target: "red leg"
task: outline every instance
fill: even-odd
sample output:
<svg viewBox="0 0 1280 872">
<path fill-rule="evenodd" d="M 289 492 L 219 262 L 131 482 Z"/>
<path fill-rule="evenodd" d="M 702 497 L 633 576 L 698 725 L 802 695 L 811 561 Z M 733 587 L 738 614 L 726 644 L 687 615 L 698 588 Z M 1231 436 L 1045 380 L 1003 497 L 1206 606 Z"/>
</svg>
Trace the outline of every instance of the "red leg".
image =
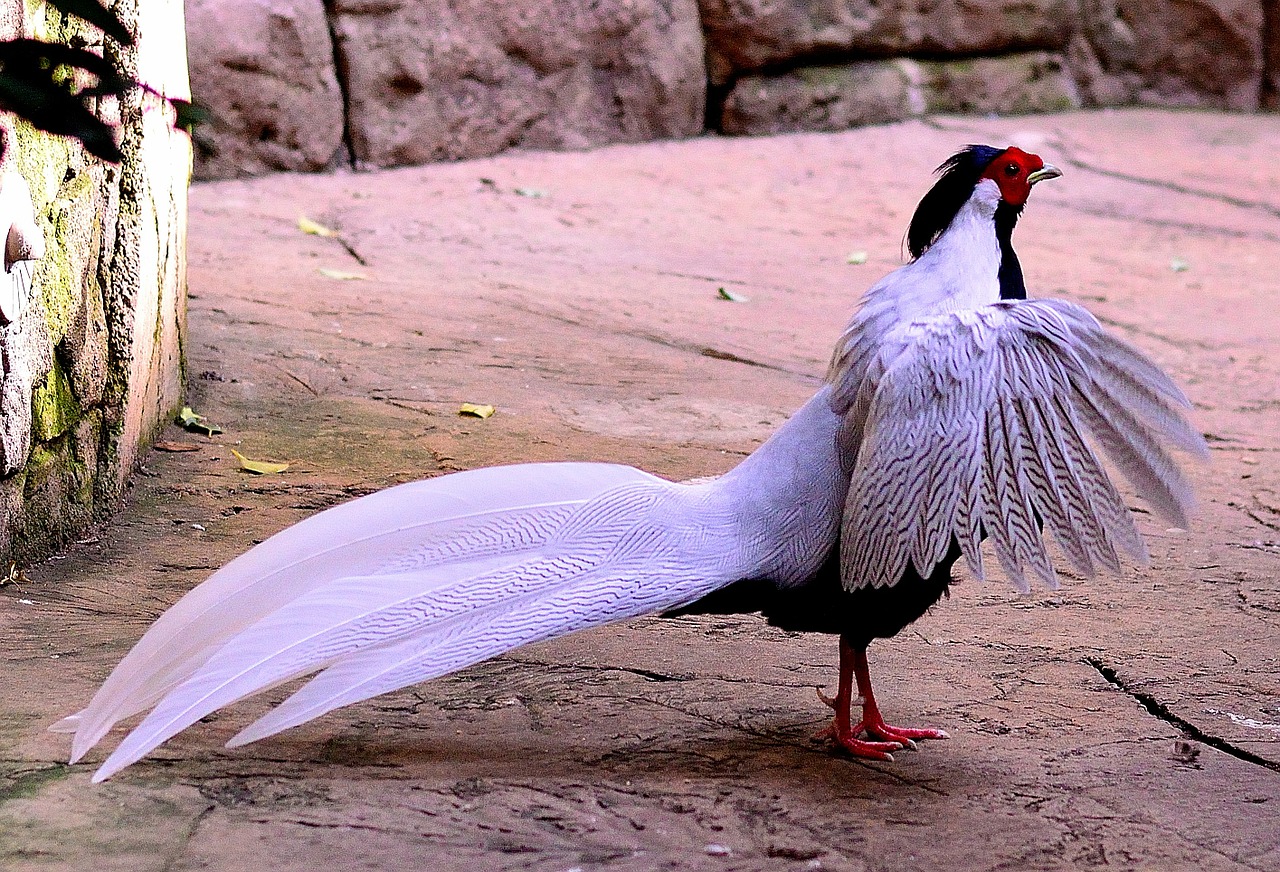
<svg viewBox="0 0 1280 872">
<path fill-rule="evenodd" d="M 862 723 L 855 727 L 851 723 L 851 708 L 855 701 L 852 695 L 855 671 L 858 667 L 857 654 L 861 654 L 861 669 L 858 675 L 858 684 L 861 689 L 866 671 L 865 652 L 857 652 L 842 639 L 840 645 L 840 661 L 838 689 L 835 698 L 828 698 L 819 689 L 818 696 L 835 711 L 834 722 L 818 734 L 817 738 L 830 740 L 856 757 L 889 761 L 894 760 L 890 752 L 904 747 L 904 743 L 895 740 L 883 741 L 869 741 L 857 738 L 862 731 Z"/>
<path fill-rule="evenodd" d="M 864 731 L 870 736 L 890 741 L 898 742 L 907 747 L 914 747 L 914 740 L 950 738 L 949 734 L 940 729 L 899 727 L 886 724 L 878 708 L 872 689 L 865 649 L 852 651 L 853 662 L 859 693 L 863 700 L 863 717 L 855 731 Z M 845 645 L 842 639 L 842 650 Z"/>
<path fill-rule="evenodd" d="M 856 756 L 872 759 L 893 760 L 888 752 L 903 747 L 915 747 L 915 740 L 950 738 L 946 731 L 935 729 L 905 728 L 888 725 L 883 719 L 873 693 L 865 649 L 855 649 L 841 637 L 840 646 L 840 675 L 837 696 L 832 699 L 819 692 L 819 697 L 836 711 L 835 719 L 832 725 L 819 734 L 819 738 L 829 738 Z M 855 702 L 863 707 L 863 718 L 855 725 L 851 725 L 851 707 Z M 852 696 L 852 687 L 855 678 L 860 697 L 855 701 Z M 857 738 L 865 733 L 869 740 Z"/>
</svg>

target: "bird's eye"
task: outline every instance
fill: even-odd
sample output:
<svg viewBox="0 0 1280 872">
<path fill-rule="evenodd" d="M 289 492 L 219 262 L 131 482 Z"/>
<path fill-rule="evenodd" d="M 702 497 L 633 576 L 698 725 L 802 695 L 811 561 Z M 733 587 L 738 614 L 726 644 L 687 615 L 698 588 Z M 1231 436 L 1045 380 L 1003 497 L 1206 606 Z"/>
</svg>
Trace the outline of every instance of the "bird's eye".
<svg viewBox="0 0 1280 872">
<path fill-rule="evenodd" d="M 1020 171 L 1019 165 L 1011 162 L 1004 167 L 1004 171 L 1007 176 L 1012 177 L 1016 176 Z"/>
</svg>

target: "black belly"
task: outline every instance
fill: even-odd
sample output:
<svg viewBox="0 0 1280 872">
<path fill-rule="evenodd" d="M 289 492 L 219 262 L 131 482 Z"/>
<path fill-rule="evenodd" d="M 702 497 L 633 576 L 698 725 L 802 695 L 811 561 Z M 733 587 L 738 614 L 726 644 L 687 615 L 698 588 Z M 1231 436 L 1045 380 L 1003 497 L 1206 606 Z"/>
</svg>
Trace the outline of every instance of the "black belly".
<svg viewBox="0 0 1280 872">
<path fill-rule="evenodd" d="M 840 583 L 838 557 L 834 552 L 817 576 L 808 583 L 792 588 L 779 588 L 769 579 L 743 580 L 724 587 L 667 615 L 761 613 L 770 624 L 788 630 L 842 635 L 854 648 L 865 648 L 874 638 L 890 638 L 920 617 L 944 596 L 953 582 L 951 568 L 960 555 L 959 545 L 953 540 L 947 555 L 929 576 L 923 577 L 909 565 L 903 577 L 892 587 L 846 591 Z"/>
</svg>

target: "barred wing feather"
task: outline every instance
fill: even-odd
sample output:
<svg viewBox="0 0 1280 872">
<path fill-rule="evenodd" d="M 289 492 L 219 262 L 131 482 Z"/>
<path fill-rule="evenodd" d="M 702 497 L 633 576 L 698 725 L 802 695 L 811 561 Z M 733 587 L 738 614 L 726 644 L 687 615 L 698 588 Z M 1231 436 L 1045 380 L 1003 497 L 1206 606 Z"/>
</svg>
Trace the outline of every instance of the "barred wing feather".
<svg viewBox="0 0 1280 872">
<path fill-rule="evenodd" d="M 1104 330 L 1084 308 L 1063 300 L 1009 301 L 913 321 L 874 335 L 855 320 L 833 365 L 833 410 L 843 417 L 840 441 L 853 475 L 842 522 L 841 571 L 847 589 L 896 584 L 909 565 L 926 577 L 939 564 L 954 539 L 975 574 L 983 576 L 980 542 L 988 536 L 1005 571 L 1018 588 L 1027 590 L 1026 571 L 1056 587 L 1056 577 L 1045 548 L 1042 527 L 1052 533 L 1069 562 L 1086 576 L 1119 569 L 1118 548 L 1143 561 L 1147 552 L 1125 503 L 1092 447 L 1097 444 L 1157 513 L 1175 526 L 1185 526 L 1193 501 L 1190 487 L 1168 449 L 1173 446 L 1203 457 L 1207 453 L 1203 439 L 1186 421 L 1187 399 L 1168 376 L 1138 350 Z"/>
</svg>

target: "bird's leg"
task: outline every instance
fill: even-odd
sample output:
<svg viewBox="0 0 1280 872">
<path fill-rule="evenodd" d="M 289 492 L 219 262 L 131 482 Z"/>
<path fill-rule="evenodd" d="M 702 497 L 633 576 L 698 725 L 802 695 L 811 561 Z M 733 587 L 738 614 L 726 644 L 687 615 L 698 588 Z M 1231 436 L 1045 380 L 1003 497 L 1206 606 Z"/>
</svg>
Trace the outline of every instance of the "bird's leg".
<svg viewBox="0 0 1280 872">
<path fill-rule="evenodd" d="M 846 648 L 849 654 L 863 708 L 863 718 L 853 729 L 853 734 L 858 735 L 865 732 L 868 737 L 898 743 L 905 747 L 915 747 L 915 740 L 950 738 L 948 733 L 939 729 L 898 727 L 886 724 L 880 712 L 873 693 L 865 648 L 855 649 L 841 638 L 842 678 Z"/>
<path fill-rule="evenodd" d="M 857 667 L 857 655 L 861 654 L 861 670 L 858 675 L 858 684 L 861 691 L 866 673 L 865 651 L 858 652 L 842 638 L 840 644 L 840 664 L 837 694 L 834 698 L 828 697 L 819 690 L 817 695 L 836 712 L 833 723 L 818 734 L 816 738 L 830 740 L 856 757 L 889 761 L 894 760 L 890 752 L 904 747 L 906 743 L 894 739 L 886 741 L 863 740 L 858 737 L 864 728 L 863 723 L 853 726 L 851 720 L 851 707 L 855 704 L 864 704 L 864 722 L 865 718 L 865 699 L 853 699 L 854 674 Z M 870 689 L 869 679 L 865 684 L 869 693 Z"/>
</svg>

